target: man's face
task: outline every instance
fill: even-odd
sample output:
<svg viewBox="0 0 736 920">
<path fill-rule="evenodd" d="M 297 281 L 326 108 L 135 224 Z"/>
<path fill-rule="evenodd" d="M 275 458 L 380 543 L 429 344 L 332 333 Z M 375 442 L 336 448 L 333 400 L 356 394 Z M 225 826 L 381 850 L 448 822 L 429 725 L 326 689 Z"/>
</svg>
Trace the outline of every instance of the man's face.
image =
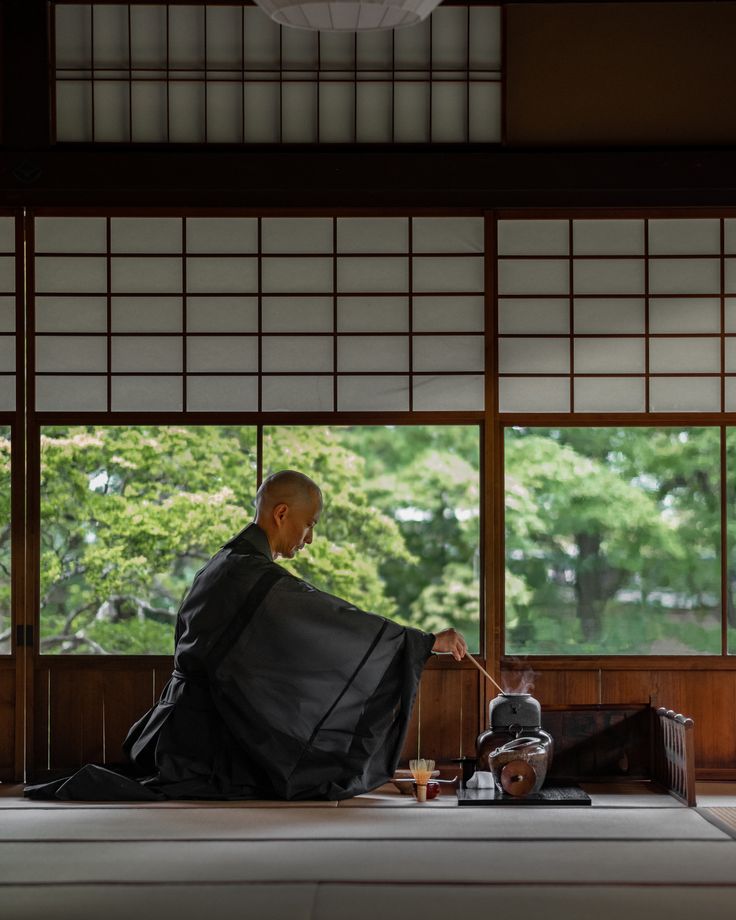
<svg viewBox="0 0 736 920">
<path fill-rule="evenodd" d="M 292 559 L 306 544 L 312 544 L 314 526 L 318 523 L 322 508 L 322 502 L 320 497 L 316 496 L 310 500 L 283 506 L 276 509 L 276 516 L 278 524 L 278 544 L 274 551 L 274 555 Z"/>
</svg>

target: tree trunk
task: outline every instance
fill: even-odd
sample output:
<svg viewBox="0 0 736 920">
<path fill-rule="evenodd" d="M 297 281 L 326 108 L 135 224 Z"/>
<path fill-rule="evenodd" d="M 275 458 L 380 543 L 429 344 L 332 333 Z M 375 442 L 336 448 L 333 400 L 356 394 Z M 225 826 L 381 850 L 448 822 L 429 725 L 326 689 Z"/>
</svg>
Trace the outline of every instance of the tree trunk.
<svg viewBox="0 0 736 920">
<path fill-rule="evenodd" d="M 584 640 L 590 642 L 600 639 L 602 631 L 602 615 L 607 601 L 613 597 L 620 586 L 623 574 L 610 566 L 600 552 L 601 536 L 597 534 L 577 534 L 575 539 L 579 552 L 575 588 L 577 603 L 577 612 Z"/>
</svg>

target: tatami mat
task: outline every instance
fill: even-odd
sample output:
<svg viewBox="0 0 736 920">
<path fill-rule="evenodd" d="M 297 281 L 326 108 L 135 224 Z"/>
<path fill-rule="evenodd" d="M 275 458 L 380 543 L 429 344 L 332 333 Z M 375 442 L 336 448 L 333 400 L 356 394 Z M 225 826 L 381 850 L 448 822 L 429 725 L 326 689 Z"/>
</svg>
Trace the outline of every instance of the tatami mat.
<svg viewBox="0 0 736 920">
<path fill-rule="evenodd" d="M 626 888 L 609 886 L 574 888 L 555 886 L 524 886 L 499 884 L 471 886 L 393 885 L 303 885 L 264 885 L 192 886 L 140 885 L 111 888 L 102 886 L 75 888 L 57 886 L 2 890 L 3 908 L 13 920 L 83 920 L 115 920 L 175 918 L 179 920 L 198 920 L 212 915 L 215 906 L 217 920 L 419 920 L 445 920 L 449 917 L 532 916 L 552 920 L 610 920 L 689 920 L 700 915 L 711 920 L 732 920 L 736 893 L 733 887 L 714 887 L 691 889 L 667 886 Z"/>
<path fill-rule="evenodd" d="M 448 841 L 334 841 L 284 841 L 232 842 L 214 841 L 152 843 L 135 841 L 107 843 L 0 843 L 0 880 L 19 882 L 126 882 L 326 881 L 421 882 L 443 871 L 447 880 L 458 882 L 484 882 L 491 870 L 496 878 L 523 884 L 529 880 L 572 884 L 588 881 L 608 883 L 657 882 L 674 878 L 681 883 L 728 883 L 736 881 L 736 845 L 725 834 L 723 840 L 692 842 L 594 841 L 508 841 L 498 842 Z"/>
<path fill-rule="evenodd" d="M 334 809 L 323 811 L 311 809 L 214 809 L 150 810 L 134 808 L 111 810 L 88 808 L 5 810 L 0 821 L 0 841 L 229 840 L 495 840 L 544 840 L 567 839 L 613 840 L 720 840 L 728 836 L 693 809 L 627 808 L 524 808 L 504 807 L 431 810 L 415 803 L 413 808 L 404 810 Z"/>
</svg>

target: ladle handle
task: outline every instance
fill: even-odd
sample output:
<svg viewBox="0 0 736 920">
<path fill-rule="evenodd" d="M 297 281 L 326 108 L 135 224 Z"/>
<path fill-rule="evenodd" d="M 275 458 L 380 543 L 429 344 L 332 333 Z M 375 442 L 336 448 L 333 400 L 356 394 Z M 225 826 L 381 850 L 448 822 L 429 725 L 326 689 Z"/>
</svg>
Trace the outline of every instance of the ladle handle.
<svg viewBox="0 0 736 920">
<path fill-rule="evenodd" d="M 479 663 L 469 652 L 466 652 L 466 657 L 470 659 L 470 660 L 501 693 L 505 695 L 505 691 L 503 689 L 494 679 Z"/>
</svg>

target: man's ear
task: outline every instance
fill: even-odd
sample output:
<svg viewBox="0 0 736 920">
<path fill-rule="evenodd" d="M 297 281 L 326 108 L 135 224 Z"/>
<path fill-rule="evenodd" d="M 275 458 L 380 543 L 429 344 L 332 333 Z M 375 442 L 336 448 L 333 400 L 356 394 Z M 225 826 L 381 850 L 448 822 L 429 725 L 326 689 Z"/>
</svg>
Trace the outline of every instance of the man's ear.
<svg viewBox="0 0 736 920">
<path fill-rule="evenodd" d="M 273 512 L 274 520 L 279 525 L 283 522 L 288 512 L 288 505 L 285 503 L 281 503 L 274 506 Z"/>
</svg>

